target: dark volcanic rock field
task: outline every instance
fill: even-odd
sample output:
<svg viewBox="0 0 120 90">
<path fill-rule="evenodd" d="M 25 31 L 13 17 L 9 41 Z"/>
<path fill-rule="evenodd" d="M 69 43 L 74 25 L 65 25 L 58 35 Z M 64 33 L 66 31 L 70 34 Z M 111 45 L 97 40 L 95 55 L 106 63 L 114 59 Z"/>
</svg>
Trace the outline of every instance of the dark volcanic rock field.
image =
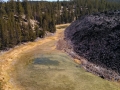
<svg viewBox="0 0 120 90">
<path fill-rule="evenodd" d="M 105 68 L 111 69 L 119 73 L 120 75 L 120 11 L 116 10 L 118 11 L 111 11 L 99 13 L 87 16 L 82 17 L 77 20 L 70 25 L 65 31 L 65 40 L 71 43 L 68 44 L 71 44 L 74 51 L 75 52 L 80 56 L 84 57 L 85 58 L 89 61 L 95 64 Z"/>
</svg>

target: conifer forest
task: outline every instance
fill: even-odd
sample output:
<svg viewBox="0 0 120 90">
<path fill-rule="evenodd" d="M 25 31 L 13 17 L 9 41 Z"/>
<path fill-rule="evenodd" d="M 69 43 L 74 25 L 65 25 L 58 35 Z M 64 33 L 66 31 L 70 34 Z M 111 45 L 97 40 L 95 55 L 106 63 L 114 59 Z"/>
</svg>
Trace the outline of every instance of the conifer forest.
<svg viewBox="0 0 120 90">
<path fill-rule="evenodd" d="M 48 32 L 54 33 L 56 30 L 55 25 L 59 24 L 70 23 L 75 20 L 84 15 L 88 15 L 92 13 L 108 11 L 109 10 L 116 10 L 120 9 L 120 3 L 112 1 L 106 0 L 76 0 L 58 1 L 60 0 L 53 1 L 51 2 L 42 0 L 40 1 L 35 1 L 21 0 L 23 1 L 17 0 L 10 0 L 6 2 L 0 0 L 0 50 L 4 50 L 13 47 L 18 44 L 29 41 L 33 41 L 38 37 L 43 38 L 46 34 Z"/>
</svg>

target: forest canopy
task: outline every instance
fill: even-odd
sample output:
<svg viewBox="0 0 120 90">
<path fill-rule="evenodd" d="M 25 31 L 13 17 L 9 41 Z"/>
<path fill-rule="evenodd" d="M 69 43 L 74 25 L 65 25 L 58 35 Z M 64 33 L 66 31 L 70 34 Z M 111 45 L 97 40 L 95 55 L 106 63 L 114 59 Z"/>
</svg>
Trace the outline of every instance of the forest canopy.
<svg viewBox="0 0 120 90">
<path fill-rule="evenodd" d="M 55 25 L 58 24 L 69 23 L 75 20 L 84 15 L 88 15 L 92 13 L 108 11 L 109 10 L 116 10 L 120 9 L 120 3 L 116 2 L 109 2 L 105 0 L 76 0 L 64 1 L 50 2 L 42 0 L 40 1 L 35 1 L 21 0 L 23 1 L 17 0 L 18 1 L 12 0 L 10 0 L 6 2 L 0 1 L 0 50 L 10 48 L 20 43 L 29 41 L 33 41 L 38 37 L 43 38 L 47 31 L 48 32 L 54 33 L 56 30 Z"/>
</svg>

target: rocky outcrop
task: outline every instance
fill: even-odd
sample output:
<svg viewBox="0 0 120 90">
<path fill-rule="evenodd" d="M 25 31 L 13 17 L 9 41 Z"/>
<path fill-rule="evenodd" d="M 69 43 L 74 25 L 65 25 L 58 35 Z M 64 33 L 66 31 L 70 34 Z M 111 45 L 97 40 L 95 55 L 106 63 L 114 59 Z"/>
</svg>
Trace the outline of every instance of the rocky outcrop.
<svg viewBox="0 0 120 90">
<path fill-rule="evenodd" d="M 82 17 L 77 20 L 70 25 L 65 31 L 65 39 L 68 44 L 70 44 L 71 47 L 74 53 L 75 53 L 79 56 L 77 57 L 83 57 L 85 58 L 87 63 L 83 62 L 83 66 L 85 67 L 87 71 L 92 72 L 102 77 L 103 78 L 118 80 L 120 79 L 120 11 L 116 10 L 118 11 L 111 11 L 100 13 L 95 14 L 87 16 Z"/>
</svg>

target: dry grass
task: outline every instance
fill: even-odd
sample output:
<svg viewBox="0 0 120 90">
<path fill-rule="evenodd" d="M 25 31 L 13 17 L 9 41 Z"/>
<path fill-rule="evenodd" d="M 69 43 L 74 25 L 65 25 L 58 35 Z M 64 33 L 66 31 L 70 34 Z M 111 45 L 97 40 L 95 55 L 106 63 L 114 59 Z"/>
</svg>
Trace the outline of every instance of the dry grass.
<svg viewBox="0 0 120 90">
<path fill-rule="evenodd" d="M 78 67 L 78 64 L 74 63 L 72 58 L 70 57 L 65 53 L 61 51 L 56 50 L 55 47 L 57 41 L 61 34 L 63 35 L 63 30 L 65 29 L 58 29 L 56 34 L 54 36 L 48 37 L 36 42 L 30 42 L 25 45 L 19 45 L 21 46 L 15 48 L 10 51 L 7 52 L 0 56 L 0 69 L 1 71 L 0 76 L 0 80 L 4 81 L 3 88 L 3 90 L 119 90 L 120 86 L 119 84 L 114 82 L 110 82 L 106 80 L 100 78 L 92 74 L 87 72 L 80 67 Z M 46 60 L 46 62 L 35 64 L 34 61 L 35 58 L 39 58 L 41 60 Z M 58 62 L 60 63 L 49 64 L 48 62 L 52 63 L 50 62 Z M 65 25 L 60 25 L 55 27 L 58 28 L 62 26 L 62 27 Z M 78 62 L 77 60 L 74 61 Z"/>
<path fill-rule="evenodd" d="M 57 32 L 54 36 L 48 37 L 45 38 L 36 42 L 29 42 L 24 45 L 17 46 L 9 51 L 6 52 L 0 56 L 0 83 L 1 81 L 0 85 L 3 89 L 4 90 L 11 90 L 9 89 L 14 87 L 15 88 L 13 85 L 11 85 L 10 81 L 9 83 L 10 77 L 9 72 L 13 70 L 13 63 L 17 63 L 16 62 L 20 57 L 22 55 L 26 52 L 30 52 L 31 50 L 32 49 L 38 47 L 43 44 L 45 44 L 52 40 L 55 41 L 53 40 L 57 40 L 59 35 L 63 30 L 57 30 Z M 56 27 L 63 26 L 61 25 L 57 25 Z M 53 49 L 56 47 L 54 46 L 55 47 L 50 47 Z"/>
</svg>

